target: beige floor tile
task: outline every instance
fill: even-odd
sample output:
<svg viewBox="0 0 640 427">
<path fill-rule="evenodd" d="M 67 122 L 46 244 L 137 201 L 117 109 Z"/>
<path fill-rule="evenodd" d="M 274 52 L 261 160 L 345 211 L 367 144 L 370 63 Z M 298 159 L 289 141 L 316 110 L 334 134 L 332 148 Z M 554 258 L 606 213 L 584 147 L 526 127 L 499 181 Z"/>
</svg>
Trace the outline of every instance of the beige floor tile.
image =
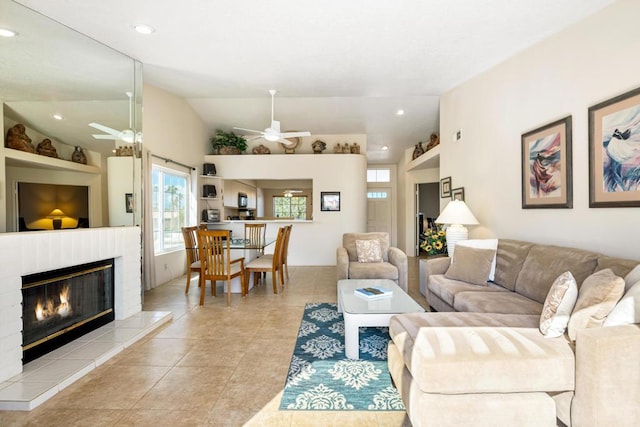
<svg viewBox="0 0 640 427">
<path fill-rule="evenodd" d="M 226 307 L 226 297 L 221 294 L 216 298 L 210 297 L 208 288 L 204 306 L 199 306 L 199 291 L 195 277 L 188 295 L 184 294 L 185 277 L 182 277 L 145 294 L 145 310 L 173 310 L 173 321 L 141 340 L 29 413 L 0 411 L 0 426 L 114 425 L 119 426 L 333 426 L 388 426 L 411 427 L 403 412 L 339 411 L 280 411 L 279 406 L 285 379 L 305 304 L 309 302 L 336 302 L 335 266 L 318 267 L 290 267 L 290 280 L 274 295 L 269 282 L 254 289 L 245 298 L 233 294 L 231 307 Z M 418 261 L 410 258 L 410 295 L 426 306 L 426 301 L 419 294 L 417 280 Z"/>
</svg>

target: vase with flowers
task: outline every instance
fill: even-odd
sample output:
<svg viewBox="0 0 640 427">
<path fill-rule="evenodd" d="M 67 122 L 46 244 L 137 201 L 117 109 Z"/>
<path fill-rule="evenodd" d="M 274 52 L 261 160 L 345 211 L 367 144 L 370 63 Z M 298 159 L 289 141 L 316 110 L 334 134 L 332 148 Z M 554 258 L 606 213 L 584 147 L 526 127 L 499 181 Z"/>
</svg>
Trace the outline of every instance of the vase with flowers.
<svg viewBox="0 0 640 427">
<path fill-rule="evenodd" d="M 437 225 L 424 231 L 420 246 L 428 255 L 447 254 L 446 235 L 442 225 Z"/>
</svg>

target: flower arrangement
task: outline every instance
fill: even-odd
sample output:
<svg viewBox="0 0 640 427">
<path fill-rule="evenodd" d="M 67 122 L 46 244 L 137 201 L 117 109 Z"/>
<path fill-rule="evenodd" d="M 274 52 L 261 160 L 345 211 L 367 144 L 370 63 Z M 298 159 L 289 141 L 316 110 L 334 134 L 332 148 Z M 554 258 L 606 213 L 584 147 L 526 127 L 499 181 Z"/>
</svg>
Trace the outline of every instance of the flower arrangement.
<svg viewBox="0 0 640 427">
<path fill-rule="evenodd" d="M 420 245 L 421 248 L 429 255 L 443 254 L 447 252 L 446 239 L 446 234 L 444 230 L 442 225 L 437 225 L 433 228 L 427 229 L 424 233 L 424 238 Z"/>
</svg>

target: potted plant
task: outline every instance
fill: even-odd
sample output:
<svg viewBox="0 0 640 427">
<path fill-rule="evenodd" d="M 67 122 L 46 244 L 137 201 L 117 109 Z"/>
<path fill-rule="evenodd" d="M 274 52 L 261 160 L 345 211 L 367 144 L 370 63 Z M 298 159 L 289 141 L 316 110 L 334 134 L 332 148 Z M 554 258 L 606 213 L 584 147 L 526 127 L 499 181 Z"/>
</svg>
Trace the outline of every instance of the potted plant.
<svg viewBox="0 0 640 427">
<path fill-rule="evenodd" d="M 215 135 L 210 139 L 214 154 L 219 154 L 223 155 L 230 154 L 240 154 L 247 149 L 247 145 L 246 141 L 243 137 L 232 132 L 226 132 L 220 129 L 217 129 Z"/>
</svg>

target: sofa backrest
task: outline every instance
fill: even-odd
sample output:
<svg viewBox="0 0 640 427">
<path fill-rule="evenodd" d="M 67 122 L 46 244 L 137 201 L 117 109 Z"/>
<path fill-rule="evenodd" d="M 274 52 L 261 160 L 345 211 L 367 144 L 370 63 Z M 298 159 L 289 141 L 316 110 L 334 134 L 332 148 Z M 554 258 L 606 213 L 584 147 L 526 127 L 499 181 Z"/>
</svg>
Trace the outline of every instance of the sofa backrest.
<svg viewBox="0 0 640 427">
<path fill-rule="evenodd" d="M 343 247 L 346 248 L 350 262 L 355 262 L 358 260 L 356 248 L 356 240 L 379 240 L 382 252 L 383 261 L 388 262 L 388 253 L 390 246 L 389 234 L 386 232 L 370 232 L 366 233 L 347 233 L 343 234 Z"/>
<path fill-rule="evenodd" d="M 574 277 L 579 287 L 586 278 L 595 271 L 599 254 L 592 252 L 574 248 L 563 247 L 548 245 L 539 245 L 535 244 L 530 250 L 516 281 L 516 292 L 531 299 L 543 304 L 550 288 L 558 276 L 566 271 L 570 271 Z"/>
<path fill-rule="evenodd" d="M 637 265 L 639 264 L 639 261 L 611 257 L 602 255 L 598 258 L 597 262 L 596 271 L 608 268 L 612 270 L 615 275 L 620 277 L 625 278 L 628 273 Z"/>
</svg>

